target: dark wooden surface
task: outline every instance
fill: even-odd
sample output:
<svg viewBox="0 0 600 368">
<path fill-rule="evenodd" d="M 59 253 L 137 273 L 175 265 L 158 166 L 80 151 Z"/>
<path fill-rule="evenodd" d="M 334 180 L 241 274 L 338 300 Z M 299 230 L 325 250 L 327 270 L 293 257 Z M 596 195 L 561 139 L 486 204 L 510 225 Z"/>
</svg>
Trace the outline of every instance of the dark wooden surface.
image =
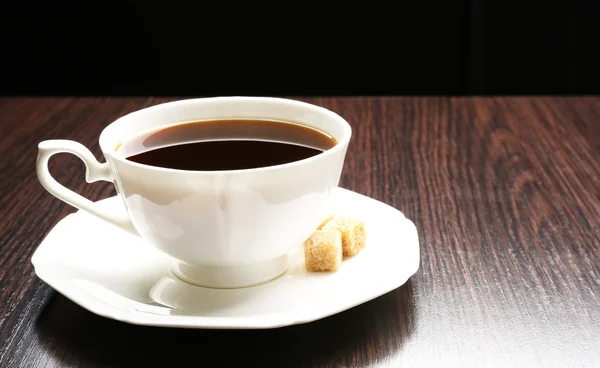
<svg viewBox="0 0 600 368">
<path fill-rule="evenodd" d="M 168 366 L 189 357 L 201 366 L 257 363 L 261 366 L 292 367 L 400 366 L 425 367 L 600 367 L 600 98 L 332 98 L 307 100 L 334 110 L 348 119 L 355 129 L 341 185 L 397 207 L 416 223 L 421 238 L 421 269 L 407 284 L 381 297 L 340 314 L 313 323 L 264 331 L 221 331 L 156 328 L 131 325 L 96 316 L 53 291 L 36 277 L 29 259 L 41 240 L 62 217 L 75 210 L 47 193 L 36 180 L 34 171 L 37 143 L 48 138 L 74 139 L 89 147 L 101 159 L 97 139 L 103 127 L 124 114 L 167 99 L 132 98 L 62 99 L 0 99 L 0 367 L 49 367 Z M 58 180 L 95 200 L 115 194 L 110 184 L 84 184 L 82 163 L 71 156 L 60 156 L 52 161 L 52 171 Z"/>
</svg>

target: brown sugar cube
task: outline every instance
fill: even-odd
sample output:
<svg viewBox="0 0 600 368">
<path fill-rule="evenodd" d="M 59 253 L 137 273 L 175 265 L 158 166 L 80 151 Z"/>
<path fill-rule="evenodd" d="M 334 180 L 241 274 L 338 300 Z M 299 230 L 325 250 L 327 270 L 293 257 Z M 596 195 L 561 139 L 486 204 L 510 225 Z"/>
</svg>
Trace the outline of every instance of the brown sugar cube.
<svg viewBox="0 0 600 368">
<path fill-rule="evenodd" d="M 338 270 L 342 262 L 342 238 L 341 233 L 337 230 L 332 229 L 328 230 L 316 230 L 311 237 L 304 242 L 305 261 L 306 270 L 310 272 L 332 272 Z"/>
<path fill-rule="evenodd" d="M 350 257 L 356 255 L 359 251 L 365 247 L 366 239 L 366 233 L 364 224 L 361 220 L 346 217 L 336 216 L 323 226 L 323 230 L 335 229 L 340 231 L 342 235 L 342 239 L 343 257 Z"/>
</svg>

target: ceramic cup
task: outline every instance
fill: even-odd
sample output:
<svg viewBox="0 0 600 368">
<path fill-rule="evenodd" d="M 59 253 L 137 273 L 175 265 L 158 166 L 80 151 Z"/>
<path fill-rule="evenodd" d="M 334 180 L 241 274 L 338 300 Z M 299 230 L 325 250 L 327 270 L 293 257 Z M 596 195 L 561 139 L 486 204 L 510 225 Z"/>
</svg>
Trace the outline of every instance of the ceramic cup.
<svg viewBox="0 0 600 368">
<path fill-rule="evenodd" d="M 350 126 L 342 117 L 324 108 L 293 100 L 263 97 L 218 97 L 183 100 L 161 104 L 131 113 L 116 120 L 102 131 L 98 141 L 107 163 L 99 163 L 88 149 L 76 142 L 67 140 L 48 140 L 40 143 L 37 161 L 37 177 L 48 192 L 71 205 L 142 237 L 146 242 L 173 258 L 173 272 L 180 278 L 195 285 L 219 288 L 235 288 L 260 284 L 281 275 L 288 268 L 287 253 L 308 238 L 326 215 L 329 193 L 338 185 L 352 131 Z M 228 118 L 266 118 L 293 122 L 316 128 L 332 135 L 338 142 L 333 148 L 307 159 L 270 167 L 224 171 L 188 171 L 149 166 L 130 161 L 116 152 L 122 141 L 145 132 L 177 123 Z M 90 183 L 100 180 L 113 182 L 127 210 L 127 217 L 104 211 L 92 202 L 58 183 L 48 172 L 48 161 L 51 156 L 63 152 L 73 153 L 86 164 L 86 181 Z"/>
</svg>

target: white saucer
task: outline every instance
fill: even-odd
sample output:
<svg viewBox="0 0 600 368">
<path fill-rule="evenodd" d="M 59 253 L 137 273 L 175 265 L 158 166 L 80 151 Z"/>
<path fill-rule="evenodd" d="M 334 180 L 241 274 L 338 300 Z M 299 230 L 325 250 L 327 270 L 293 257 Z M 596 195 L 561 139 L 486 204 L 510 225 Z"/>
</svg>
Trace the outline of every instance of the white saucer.
<svg viewBox="0 0 600 368">
<path fill-rule="evenodd" d="M 180 280 L 171 274 L 169 258 L 134 236 L 81 211 L 67 216 L 59 222 L 38 247 L 32 259 L 37 276 L 74 302 L 96 314 L 133 324 L 191 328 L 240 329 L 272 328 L 314 321 L 348 309 L 375 298 L 401 286 L 419 269 L 419 245 L 416 227 L 399 210 L 362 195 L 340 188 L 333 192 L 331 206 L 333 212 L 359 216 L 364 220 L 368 238 L 366 247 L 358 255 L 343 262 L 340 270 L 334 273 L 309 273 L 305 271 L 302 245 L 290 253 L 290 267 L 281 277 L 262 285 L 238 289 L 212 289 L 193 286 Z M 113 197 L 98 202 L 98 204 L 124 211 L 120 198 Z"/>
</svg>

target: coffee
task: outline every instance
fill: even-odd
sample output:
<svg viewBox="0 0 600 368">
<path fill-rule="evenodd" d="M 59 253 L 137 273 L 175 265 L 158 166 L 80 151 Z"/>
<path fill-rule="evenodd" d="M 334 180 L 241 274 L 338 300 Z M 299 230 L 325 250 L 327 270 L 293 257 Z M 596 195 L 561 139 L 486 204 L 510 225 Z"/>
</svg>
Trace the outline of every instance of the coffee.
<svg viewBox="0 0 600 368">
<path fill-rule="evenodd" d="M 305 159 L 316 155 L 335 146 L 336 140 L 325 132 L 303 125 L 281 121 L 256 119 L 230 119 L 193 122 L 178 124 L 139 135 L 123 142 L 116 149 L 117 153 L 136 163 L 159 167 L 183 170 L 211 171 L 249 169 L 279 165 Z"/>
</svg>

